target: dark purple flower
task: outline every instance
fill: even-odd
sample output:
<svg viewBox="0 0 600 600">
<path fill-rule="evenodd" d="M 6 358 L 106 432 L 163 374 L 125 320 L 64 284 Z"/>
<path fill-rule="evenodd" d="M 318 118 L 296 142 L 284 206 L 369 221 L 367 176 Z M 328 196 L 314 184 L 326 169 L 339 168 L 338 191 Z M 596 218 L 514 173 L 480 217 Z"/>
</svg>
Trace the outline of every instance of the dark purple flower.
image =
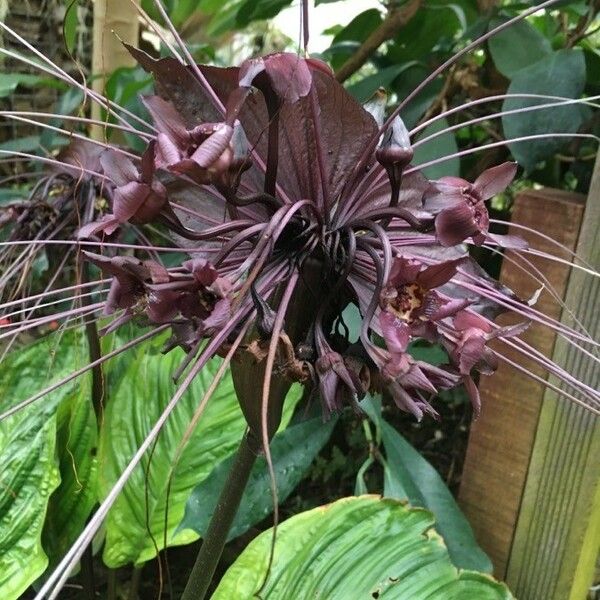
<svg viewBox="0 0 600 600">
<path fill-rule="evenodd" d="M 498 337 L 509 337 L 519 335 L 528 327 L 528 323 L 522 323 L 514 326 L 502 327 L 494 326 L 489 320 L 474 312 L 465 310 L 457 313 L 452 320 L 454 331 L 447 331 L 447 337 L 445 345 L 449 351 L 451 360 L 458 368 L 474 409 L 475 418 L 479 415 L 481 408 L 481 402 L 479 392 L 476 385 L 471 376 L 472 371 L 476 370 L 482 374 L 489 375 L 496 370 L 498 362 L 494 351 L 487 346 L 488 341 Z"/>
<path fill-rule="evenodd" d="M 435 228 L 438 239 L 443 246 L 452 246 L 460 243 L 470 237 L 476 245 L 482 245 L 488 236 L 489 217 L 485 202 L 505 189 L 514 178 L 517 168 L 517 164 L 513 162 L 506 162 L 498 166 L 487 169 L 472 184 L 465 180 L 457 177 L 443 177 L 431 185 L 424 198 L 424 204 L 425 208 L 437 214 L 435 221 Z"/>
<path fill-rule="evenodd" d="M 155 218 L 168 227 L 193 258 L 163 272 L 158 282 L 138 265 L 133 273 L 108 259 L 120 288 L 111 297 L 110 307 L 122 307 L 126 313 L 142 309 L 155 322 L 171 322 L 174 336 L 170 343 L 184 346 L 191 361 L 202 339 L 220 340 L 214 352 L 229 348 L 241 327 L 248 326 L 250 334 L 236 349 L 232 371 L 251 429 L 258 433 L 263 390 L 256 377 L 268 377 L 279 395 L 295 380 L 318 389 L 325 415 L 349 405 L 360 411 L 358 403 L 369 389 L 386 389 L 399 407 L 419 417 L 436 413 L 429 401 L 438 391 L 459 385 L 465 373 L 451 365 L 436 367 L 413 359 L 406 351 L 410 339 L 444 340 L 467 358 L 469 344 L 452 324 L 452 317 L 469 305 L 485 311 L 492 303 L 472 289 L 460 287 L 471 277 L 482 279 L 464 249 L 444 249 L 432 234 L 432 213 L 437 210 L 436 229 L 456 205 L 467 207 L 474 223 L 484 201 L 513 178 L 515 165 L 488 170 L 472 186 L 461 180 L 440 180 L 434 189 L 420 172 L 405 173 L 413 154 L 407 130 L 399 117 L 382 133 L 383 103 L 363 108 L 335 80 L 329 68 L 318 61 L 282 53 L 244 62 L 240 68 L 199 67 L 203 83 L 192 70 L 171 59 L 154 60 L 138 50 L 131 50 L 144 68 L 155 75 L 157 95 L 144 99 L 159 133 L 153 147 L 154 168 L 180 178 L 177 201 L 173 200 L 173 184 L 165 185 L 167 201 Z M 360 307 L 362 322 L 359 339 L 351 341 L 341 313 L 350 302 Z M 151 185 L 129 169 L 128 181 Z M 376 346 L 377 336 L 383 336 L 387 348 Z M 459 241 L 482 232 L 470 229 Z M 487 231 L 487 223 L 482 216 L 477 225 Z M 270 401 L 269 410 L 278 415 L 279 408 Z M 133 221 L 140 213 L 129 211 L 128 220 Z"/>
<path fill-rule="evenodd" d="M 236 137 L 235 112 L 237 107 L 231 108 L 235 116 L 223 122 L 213 123 L 201 123 L 187 130 L 182 118 L 171 103 L 157 96 L 146 96 L 143 100 L 152 117 L 159 132 L 156 141 L 155 164 L 157 168 L 163 168 L 189 177 L 198 183 L 205 184 L 220 180 L 231 166 L 237 154 L 245 153 L 245 146 L 242 132 L 238 125 Z"/>
<path fill-rule="evenodd" d="M 204 261 L 190 261 L 184 265 L 190 273 L 171 272 L 159 263 L 149 260 L 141 261 L 132 257 L 109 257 L 86 252 L 86 258 L 102 269 L 103 273 L 114 277 L 105 305 L 105 314 L 112 314 L 119 309 L 126 309 L 118 320 L 118 326 L 136 315 L 144 314 L 151 322 L 159 324 L 180 322 L 183 318 L 192 325 L 196 341 L 208 334 L 213 333 L 223 327 L 230 315 L 229 284 L 213 267 Z M 191 334 L 186 330 L 185 336 Z"/>
<path fill-rule="evenodd" d="M 104 215 L 99 221 L 90 223 L 79 230 L 78 234 L 79 238 L 85 238 L 103 231 L 108 235 L 112 235 L 120 225 L 127 222 L 138 224 L 143 224 L 151 222 L 156 219 L 167 202 L 167 193 L 163 184 L 155 178 L 154 157 L 154 143 L 151 143 L 141 159 L 140 169 L 136 168 L 133 162 L 128 158 L 109 150 L 100 155 L 100 161 L 103 172 L 111 179 L 115 186 L 112 198 L 112 214 Z"/>
<path fill-rule="evenodd" d="M 401 354 L 405 352 L 409 342 L 414 335 L 431 338 L 431 327 L 435 322 L 450 316 L 462 309 L 469 303 L 468 299 L 460 298 L 452 299 L 435 290 L 447 283 L 456 273 L 457 267 L 464 259 L 453 260 L 426 267 L 418 260 L 398 256 L 394 261 L 388 281 L 381 291 L 379 304 L 380 308 L 379 321 L 382 333 L 389 351 L 393 354 Z"/>
</svg>

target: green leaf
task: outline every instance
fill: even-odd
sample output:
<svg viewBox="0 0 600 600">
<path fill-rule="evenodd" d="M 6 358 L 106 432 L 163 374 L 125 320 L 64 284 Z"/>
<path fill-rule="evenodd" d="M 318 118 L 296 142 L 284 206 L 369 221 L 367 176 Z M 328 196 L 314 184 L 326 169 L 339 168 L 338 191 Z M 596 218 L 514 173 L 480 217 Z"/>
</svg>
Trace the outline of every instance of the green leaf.
<svg viewBox="0 0 600 600">
<path fill-rule="evenodd" d="M 40 147 L 40 135 L 30 135 L 28 136 L 24 136 L 8 140 L 4 142 L 0 143 L 0 150 L 8 152 L 30 152 Z"/>
<path fill-rule="evenodd" d="M 236 398 L 230 373 L 223 378 L 185 447 L 174 471 L 167 509 L 167 485 L 178 447 L 205 391 L 212 381 L 220 363 L 220 359 L 213 359 L 198 375 L 163 428 L 153 453 L 145 458 L 133 474 L 107 517 L 106 540 L 103 557 L 107 566 L 115 568 L 131 562 L 138 565 L 153 558 L 165 544 L 165 518 L 167 546 L 187 544 L 197 539 L 198 535 L 190 530 L 175 532 L 183 517 L 186 502 L 193 489 L 210 474 L 214 467 L 235 452 L 245 428 L 245 422 Z M 177 349 L 164 356 L 147 344 L 127 354 L 127 371 L 111 392 L 112 398 L 106 410 L 101 430 L 98 458 L 99 462 L 98 484 L 101 498 L 107 494 L 176 390 L 171 377 L 184 355 Z M 292 407 L 288 400 L 284 422 L 288 422 Z M 298 393 L 287 396 L 289 400 L 297 400 Z"/>
<path fill-rule="evenodd" d="M 336 423 L 335 418 L 326 423 L 319 417 L 289 427 L 274 436 L 271 446 L 271 453 L 275 471 L 279 501 L 283 502 L 292 492 L 301 480 L 312 462 L 329 438 Z M 259 457 L 253 468 L 237 514 L 228 536 L 230 540 L 240 535 L 271 513 L 273 508 L 270 490 L 270 479 L 265 457 Z M 187 503 L 184 517 L 178 530 L 191 529 L 202 535 L 207 528 L 219 495 L 229 473 L 233 456 L 218 465 L 205 480 L 194 489 Z"/>
<path fill-rule="evenodd" d="M 423 339 L 419 339 L 410 343 L 407 350 L 410 355 L 417 360 L 423 361 L 435 366 L 439 366 L 449 362 L 448 354 L 440 344 L 432 344 Z"/>
<path fill-rule="evenodd" d="M 559 50 L 516 73 L 507 91 L 508 94 L 524 93 L 552 95 L 578 99 L 583 91 L 586 79 L 586 68 L 583 52 L 579 49 Z M 580 127 L 589 111 L 584 106 L 569 105 L 502 116 L 504 134 L 507 139 L 536 134 L 557 133 L 574 133 Z M 538 162 L 555 154 L 566 142 L 565 138 L 546 138 L 542 139 L 509 144 L 509 148 L 517 161 L 527 170 L 532 170 Z M 510 110 L 547 103 L 549 99 L 507 98 L 503 104 L 503 110 Z"/>
<path fill-rule="evenodd" d="M 65 0 L 66 10 L 63 22 L 63 34 L 67 49 L 70 53 L 74 52 L 77 36 L 78 14 L 78 0 Z"/>
<path fill-rule="evenodd" d="M 330 47 L 324 54 L 329 59 L 334 70 L 339 68 L 354 51 L 382 22 L 382 16 L 379 10 L 373 8 L 365 11 L 356 16 L 351 22 L 334 36 Z"/>
<path fill-rule="evenodd" d="M 82 105 L 83 99 L 83 92 L 76 88 L 70 88 L 63 92 L 59 97 L 54 109 L 57 115 L 71 115 L 75 109 Z M 50 149 L 55 146 L 55 139 L 61 135 L 50 129 L 42 129 L 40 135 L 39 144 L 41 148 Z M 63 119 L 57 118 L 46 121 L 48 124 L 55 127 L 59 127 L 63 124 Z M 72 128 L 72 121 L 67 128 L 68 129 Z"/>
<path fill-rule="evenodd" d="M 57 419 L 57 448 L 61 483 L 51 496 L 48 508 L 48 514 L 43 532 L 43 545 L 50 559 L 50 566 L 54 567 L 67 552 L 84 527 L 97 499 L 96 477 L 97 473 L 96 447 L 97 443 L 97 424 L 91 400 L 91 387 L 87 378 L 78 388 L 72 396 L 63 400 L 58 410 Z"/>
<path fill-rule="evenodd" d="M 16 598 L 43 573 L 48 562 L 40 540 L 50 495 L 60 482 L 55 453 L 57 405 L 63 400 L 77 393 L 78 383 L 73 381 L 0 422 L 0 587 L 3 599 Z M 7 356 L 2 365 L 2 380 L 0 384 L 0 410 L 5 410 L 76 369 L 80 358 L 85 360 L 82 338 L 70 332 L 64 336 L 57 334 Z"/>
<path fill-rule="evenodd" d="M 443 85 L 443 78 L 438 78 L 428 85 L 402 109 L 401 116 L 406 126 L 410 129 L 415 126 L 418 121 L 437 96 L 441 90 Z M 420 64 L 416 64 L 404 72 L 401 77 L 394 80 L 394 91 L 399 99 L 403 99 L 430 74 L 430 68 Z"/>
<path fill-rule="evenodd" d="M 0 97 L 5 97 L 14 92 L 18 85 L 22 85 L 28 87 L 32 87 L 43 81 L 42 77 L 36 75 L 20 73 L 0 73 Z"/>
<path fill-rule="evenodd" d="M 415 148 L 415 152 L 413 163 L 417 166 L 436 159 L 454 154 L 458 151 L 456 140 L 453 133 L 449 132 L 438 136 Z M 458 176 L 460 173 L 460 160 L 457 156 L 423 169 L 423 173 L 430 179 L 437 179 L 444 176 Z M 434 133 L 442 131 L 448 127 L 447 119 L 443 118 L 436 121 L 421 132 L 417 139 L 422 139 Z"/>
<path fill-rule="evenodd" d="M 371 496 L 342 498 L 333 503 L 293 516 L 278 527 L 274 559 L 266 585 L 259 596 L 269 600 L 283 600 L 317 598 L 331 600 L 374 598 L 390 600 L 508 600 L 512 597 L 507 587 L 484 574 L 457 570 L 452 564 L 442 540 L 432 528 L 434 523 L 433 515 L 424 509 L 409 508 L 403 502 Z M 259 591 L 267 570 L 272 533 L 270 529 L 254 539 L 226 572 L 211 600 L 250 600 Z"/>
<path fill-rule="evenodd" d="M 354 41 L 363 42 L 381 23 L 383 19 L 380 11 L 376 8 L 372 8 L 361 13 L 352 19 L 334 38 L 332 42 L 333 44 L 345 41 Z"/>
<path fill-rule="evenodd" d="M 248 26 L 252 21 L 267 19 L 274 17 L 285 7 L 291 4 L 291 0 L 246 0 L 241 6 L 236 15 L 236 26 L 242 28 Z"/>
<path fill-rule="evenodd" d="M 180 27 L 192 14 L 198 10 L 201 0 L 179 0 L 175 3 L 174 7 L 169 16 L 173 24 L 176 28 Z"/>
<path fill-rule="evenodd" d="M 382 419 L 373 403 L 363 401 L 362 405 L 369 416 L 379 427 L 387 459 L 386 463 L 389 469 L 388 480 L 384 495 L 391 495 L 399 489 L 404 490 L 406 495 L 398 498 L 407 500 L 414 506 L 426 508 L 432 511 L 436 519 L 436 529 L 444 539 L 453 563 L 458 567 L 491 573 L 492 565 L 490 560 L 477 544 L 468 521 L 461 511 L 448 488 L 435 469 L 393 427 Z"/>
<path fill-rule="evenodd" d="M 553 52 L 550 41 L 540 33 L 541 32 L 524 19 L 513 24 L 501 32 L 491 37 L 488 42 L 490 52 L 495 65 L 498 71 L 510 79 L 520 70 L 548 56 Z M 488 26 L 490 30 L 500 25 L 505 20 L 493 19 Z"/>
<path fill-rule="evenodd" d="M 432 53 L 452 46 L 455 38 L 459 33 L 463 25 L 458 13 L 452 5 L 444 4 L 430 6 L 428 1 L 423 6 L 405 26 L 401 28 L 387 50 L 387 56 L 392 62 L 401 63 L 413 60 L 428 62 Z"/>
<path fill-rule="evenodd" d="M 409 68 L 415 66 L 415 61 L 400 65 L 394 65 L 380 69 L 372 75 L 368 76 L 348 87 L 348 91 L 360 102 L 363 103 L 367 101 L 373 93 L 381 87 L 388 88 L 396 78 Z"/>
</svg>

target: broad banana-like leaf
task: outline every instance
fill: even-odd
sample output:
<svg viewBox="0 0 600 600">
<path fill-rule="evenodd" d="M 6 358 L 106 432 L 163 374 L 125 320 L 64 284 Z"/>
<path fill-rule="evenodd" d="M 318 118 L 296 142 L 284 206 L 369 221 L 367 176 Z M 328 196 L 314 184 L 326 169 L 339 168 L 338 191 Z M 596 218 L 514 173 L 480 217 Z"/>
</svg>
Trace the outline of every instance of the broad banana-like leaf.
<svg viewBox="0 0 600 600">
<path fill-rule="evenodd" d="M 89 378 L 85 378 L 86 385 L 81 385 L 77 393 L 66 399 L 60 404 L 57 414 L 57 451 L 61 483 L 51 496 L 43 532 L 43 546 L 49 557 L 51 567 L 57 564 L 67 552 L 83 529 L 97 500 L 96 478 L 97 472 L 96 450 L 97 444 L 97 423 L 92 404 Z"/>
<path fill-rule="evenodd" d="M 141 564 L 151 559 L 164 547 L 189 543 L 199 538 L 198 534 L 192 530 L 175 531 L 184 516 L 185 504 L 193 489 L 208 476 L 215 466 L 235 452 L 244 432 L 246 424 L 235 395 L 230 372 L 225 375 L 209 402 L 198 424 L 175 462 L 182 441 L 192 417 L 220 364 L 220 359 L 213 359 L 199 374 L 182 398 L 160 434 L 153 452 L 149 452 L 134 472 L 108 515 L 103 559 L 107 566 L 115 568 L 128 563 Z M 177 389 L 171 378 L 184 354 L 176 349 L 165 355 L 158 354 L 155 343 L 129 353 L 127 369 L 114 389 L 106 409 L 100 435 L 98 484 L 101 498 L 108 493 Z M 299 398 L 298 388 L 293 388 L 288 397 L 283 423 L 287 425 L 295 401 Z"/>
<path fill-rule="evenodd" d="M 330 437 L 336 422 L 335 418 L 324 424 L 320 416 L 288 427 L 274 436 L 270 449 L 275 472 L 279 503 L 283 502 L 298 485 L 311 463 Z M 260 456 L 254 465 L 239 508 L 228 535 L 228 540 L 234 539 L 271 513 L 273 509 L 273 501 L 270 489 L 270 478 L 265 458 Z M 205 480 L 194 489 L 187 503 L 184 518 L 178 529 L 190 528 L 202 535 L 207 529 L 219 495 L 229 473 L 233 459 L 231 457 L 218 465 Z"/>
<path fill-rule="evenodd" d="M 81 382 L 76 381 L 62 387 L 31 405 L 18 411 L 0 423 L 0 595 L 3 600 L 18 598 L 25 589 L 43 573 L 49 562 L 41 543 L 42 530 L 50 496 L 60 481 L 55 451 L 56 441 L 56 408 L 62 401 L 69 402 L 78 395 Z M 69 333 L 50 336 L 26 348 L 9 354 L 3 362 L 0 389 L 0 413 L 4 411 L 76 369 L 79 362 L 86 359 L 84 344 L 79 336 Z"/>
<path fill-rule="evenodd" d="M 248 600 L 257 597 L 267 600 L 311 599 L 338 600 L 378 598 L 388 600 L 509 600 L 513 598 L 506 586 L 481 573 L 457 570 L 453 565 L 441 538 L 433 529 L 434 517 L 428 510 L 410 507 L 400 501 L 376 496 L 361 496 L 348 498 L 293 516 L 278 527 L 273 563 L 265 585 L 257 596 L 267 572 L 272 535 L 271 529 L 254 539 L 225 574 L 211 600 Z"/>
</svg>

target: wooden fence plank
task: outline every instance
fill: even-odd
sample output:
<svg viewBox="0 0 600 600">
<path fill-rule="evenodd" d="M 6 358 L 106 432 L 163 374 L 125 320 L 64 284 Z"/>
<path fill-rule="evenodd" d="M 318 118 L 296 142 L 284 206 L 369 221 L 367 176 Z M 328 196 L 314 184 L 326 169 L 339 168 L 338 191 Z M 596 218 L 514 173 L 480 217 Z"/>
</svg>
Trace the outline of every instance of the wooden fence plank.
<svg viewBox="0 0 600 600">
<path fill-rule="evenodd" d="M 480 418 L 472 427 L 462 479 L 459 500 L 473 527 L 477 538 L 494 563 L 496 577 L 505 578 L 524 489 L 545 387 L 503 363 L 492 378 L 482 378 L 480 385 L 484 408 Z M 539 230 L 571 250 L 576 246 L 584 210 L 584 196 L 544 189 L 524 192 L 517 196 L 513 213 L 514 222 Z M 541 284 L 531 278 L 532 267 L 510 262 L 517 258 L 509 253 L 502 267 L 501 280 L 524 298 L 530 297 Z M 565 293 L 570 267 L 536 257 L 531 257 L 531 264 L 542 272 L 561 298 Z M 534 324 L 523 336 L 526 341 L 549 357 L 552 353 L 556 336 L 546 327 Z M 569 259 L 568 252 L 557 251 L 557 246 L 537 236 L 514 229 L 511 233 L 522 235 L 538 249 Z M 560 317 L 561 305 L 545 290 L 541 295 L 536 306 L 543 313 L 556 319 Z M 515 351 L 503 345 L 498 347 L 506 356 L 545 377 L 545 371 Z M 498 321 L 504 324 L 516 321 L 504 315 Z"/>
<path fill-rule="evenodd" d="M 594 567 L 600 545 L 600 419 L 593 413 L 557 397 L 556 393 L 548 389 L 544 395 L 537 432 L 507 572 L 507 581 L 518 597 L 524 600 L 544 599 L 553 600 L 584 600 L 593 578 Z M 600 340 L 600 279 L 573 268 L 564 301 L 574 309 L 580 323 L 594 340 Z M 576 252 L 595 269 L 600 269 L 600 158 L 596 164 Z M 600 388 L 600 370 L 599 366 L 560 337 L 555 344 L 553 360 L 576 378 L 596 390 Z M 572 315 L 563 310 L 561 321 L 573 327 L 575 323 Z"/>
</svg>

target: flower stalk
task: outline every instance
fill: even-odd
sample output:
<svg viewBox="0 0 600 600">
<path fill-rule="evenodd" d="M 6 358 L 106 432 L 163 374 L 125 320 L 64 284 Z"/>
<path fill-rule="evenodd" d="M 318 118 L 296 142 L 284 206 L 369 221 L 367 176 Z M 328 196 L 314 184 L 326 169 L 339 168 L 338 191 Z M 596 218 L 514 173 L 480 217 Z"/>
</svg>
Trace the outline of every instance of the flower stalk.
<svg viewBox="0 0 600 600">
<path fill-rule="evenodd" d="M 226 482 L 221 492 L 197 557 L 184 591 L 181 600 L 204 600 L 223 551 L 232 524 L 242 499 L 252 468 L 257 458 L 259 446 L 250 434 L 246 432 L 240 444 Z"/>
</svg>

